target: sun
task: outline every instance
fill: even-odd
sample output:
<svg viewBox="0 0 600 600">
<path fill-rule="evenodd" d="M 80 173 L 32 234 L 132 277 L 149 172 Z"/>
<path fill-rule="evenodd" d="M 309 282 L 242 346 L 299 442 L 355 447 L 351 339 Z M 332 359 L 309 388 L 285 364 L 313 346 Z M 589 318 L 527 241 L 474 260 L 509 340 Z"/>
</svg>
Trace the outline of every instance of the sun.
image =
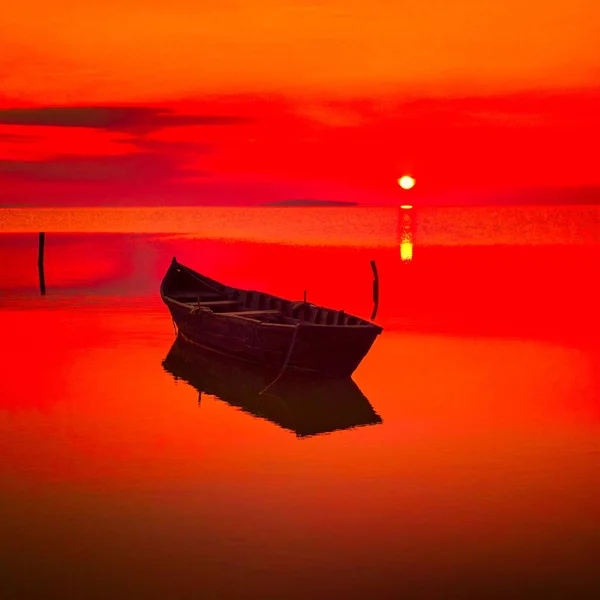
<svg viewBox="0 0 600 600">
<path fill-rule="evenodd" d="M 398 179 L 398 183 L 401 188 L 405 190 L 409 190 L 409 189 L 413 188 L 416 182 L 414 178 L 408 175 L 404 175 Z"/>
</svg>

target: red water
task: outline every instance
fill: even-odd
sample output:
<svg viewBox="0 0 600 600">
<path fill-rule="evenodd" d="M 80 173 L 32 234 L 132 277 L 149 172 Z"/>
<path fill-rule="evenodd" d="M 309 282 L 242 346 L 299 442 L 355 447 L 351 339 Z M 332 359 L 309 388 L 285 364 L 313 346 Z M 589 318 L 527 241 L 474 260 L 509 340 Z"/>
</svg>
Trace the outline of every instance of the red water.
<svg viewBox="0 0 600 600">
<path fill-rule="evenodd" d="M 398 240 L 377 245 L 272 243 L 151 234 L 47 233 L 45 298 L 37 290 L 37 235 L 32 231 L 0 236 L 0 330 L 2 334 L 2 376 L 0 383 L 0 598 L 595 598 L 598 591 L 600 455 L 600 359 L 597 271 L 600 260 L 596 223 L 578 216 L 538 212 L 522 213 L 526 239 L 517 238 L 518 216 L 441 213 L 399 222 Z M 383 423 L 305 438 L 207 396 L 198 407 L 198 392 L 182 380 L 176 381 L 160 367 L 174 339 L 171 321 L 158 296 L 158 284 L 172 256 L 224 282 L 297 298 L 307 289 L 308 299 L 369 317 L 372 309 L 370 260 L 376 259 L 382 284 L 378 322 L 386 328 L 353 377 Z M 326 225 L 314 221 L 315 237 L 321 237 Z"/>
</svg>

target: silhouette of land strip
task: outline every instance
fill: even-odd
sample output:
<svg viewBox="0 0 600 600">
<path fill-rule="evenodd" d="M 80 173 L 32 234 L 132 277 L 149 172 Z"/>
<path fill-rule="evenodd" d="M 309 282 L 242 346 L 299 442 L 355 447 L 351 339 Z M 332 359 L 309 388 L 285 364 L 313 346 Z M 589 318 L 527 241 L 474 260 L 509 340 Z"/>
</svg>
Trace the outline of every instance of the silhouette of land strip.
<svg viewBox="0 0 600 600">
<path fill-rule="evenodd" d="M 264 204 L 263 206 L 284 207 L 314 207 L 357 206 L 358 202 L 309 199 L 291 199 L 289 200 L 275 201 Z"/>
<path fill-rule="evenodd" d="M 300 438 L 368 425 L 380 424 L 382 420 L 353 380 L 349 378 L 333 380 L 313 379 L 290 374 L 286 374 L 261 394 L 277 376 L 277 371 L 252 367 L 241 361 L 226 358 L 216 353 L 205 350 L 178 337 L 163 362 L 163 368 L 175 378 L 184 380 L 199 392 L 199 403 L 202 393 L 211 395 L 256 417 L 270 421 L 282 428 L 293 432 Z"/>
</svg>

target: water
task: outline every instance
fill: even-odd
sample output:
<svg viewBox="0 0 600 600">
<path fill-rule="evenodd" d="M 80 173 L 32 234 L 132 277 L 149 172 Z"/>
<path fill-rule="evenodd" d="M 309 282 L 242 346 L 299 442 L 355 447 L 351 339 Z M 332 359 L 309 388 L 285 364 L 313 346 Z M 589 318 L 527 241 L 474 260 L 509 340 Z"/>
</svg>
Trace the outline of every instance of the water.
<svg viewBox="0 0 600 600">
<path fill-rule="evenodd" d="M 399 213 L 392 209 L 218 209 L 19 211 L 0 211 L 0 329 L 3 338 L 0 389 L 0 598 L 596 598 L 600 590 L 596 559 L 600 546 L 600 402 L 599 319 L 600 209 L 571 207 L 522 209 L 431 209 Z M 198 391 L 183 379 L 176 379 L 161 366 L 175 339 L 172 324 L 158 294 L 158 284 L 173 255 L 184 263 L 228 283 L 300 299 L 305 289 L 310 300 L 369 317 L 372 309 L 370 260 L 376 259 L 382 283 L 378 322 L 386 328 L 354 375 L 354 381 L 382 422 L 305 437 L 204 393 L 198 404 Z M 46 230 L 46 297 L 37 290 L 37 230 Z"/>
</svg>

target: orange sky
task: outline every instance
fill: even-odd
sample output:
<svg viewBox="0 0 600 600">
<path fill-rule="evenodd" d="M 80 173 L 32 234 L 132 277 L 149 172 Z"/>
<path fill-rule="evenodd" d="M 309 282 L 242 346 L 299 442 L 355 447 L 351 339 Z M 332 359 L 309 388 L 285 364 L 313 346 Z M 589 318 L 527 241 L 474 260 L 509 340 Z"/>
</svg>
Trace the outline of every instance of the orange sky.
<svg viewBox="0 0 600 600">
<path fill-rule="evenodd" d="M 596 89 L 600 65 L 600 5 L 589 0 L 483 3 L 478 0 L 433 0 L 429 2 L 378 0 L 311 1 L 257 0 L 251 2 L 174 0 L 168 3 L 131 1 L 26 0 L 3 7 L 0 23 L 0 177 L 2 204 L 93 203 L 238 203 L 287 199 L 299 196 L 378 203 L 396 202 L 395 177 L 407 171 L 418 176 L 419 189 L 438 196 L 504 188 L 596 186 L 600 178 L 585 145 L 600 132 Z M 251 120 L 245 124 L 153 122 L 143 131 L 61 121 L 52 128 L 2 114 L 13 107 L 98 105 L 111 107 L 122 104 L 167 108 L 177 115 L 229 115 Z M 135 174 L 125 182 L 113 180 L 115 169 Z M 141 147 L 140 134 L 155 144 Z"/>
<path fill-rule="evenodd" d="M 159 100 L 219 92 L 300 90 L 311 93 L 322 90 L 350 93 L 388 86 L 448 92 L 460 88 L 507 90 L 519 87 L 587 85 L 596 81 L 599 67 L 600 5 L 589 0 L 505 0 L 500 3 L 483 3 L 478 0 L 431 0 L 426 3 L 409 0 L 332 0 L 326 1 L 255 0 L 251 2 L 180 0 L 157 2 L 137 0 L 53 0 L 26 0 L 3 7 L 0 29 L 3 87 L 5 96 L 53 102 Z"/>
</svg>

